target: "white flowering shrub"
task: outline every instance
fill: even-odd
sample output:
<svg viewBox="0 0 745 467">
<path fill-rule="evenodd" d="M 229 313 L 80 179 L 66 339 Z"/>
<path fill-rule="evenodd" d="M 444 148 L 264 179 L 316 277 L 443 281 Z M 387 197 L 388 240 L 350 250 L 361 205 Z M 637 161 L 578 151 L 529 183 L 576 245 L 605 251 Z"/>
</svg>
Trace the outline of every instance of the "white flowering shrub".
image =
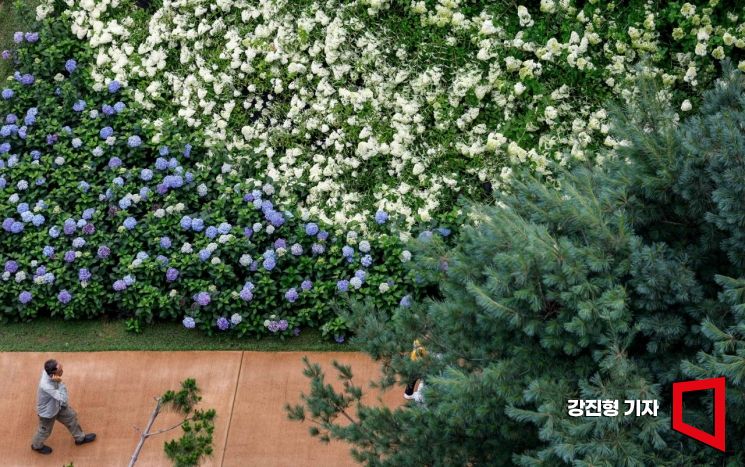
<svg viewBox="0 0 745 467">
<path fill-rule="evenodd" d="M 608 134 L 606 99 L 625 99 L 635 90 L 625 87 L 639 70 L 658 75 L 665 84 L 664 97 L 675 100 L 685 113 L 699 102 L 698 89 L 712 81 L 717 61 L 729 56 L 739 62 L 745 47 L 743 7 L 727 2 L 617 2 L 553 0 L 519 3 L 451 0 L 421 1 L 365 0 L 292 1 L 282 0 L 164 0 L 143 11 L 131 0 L 69 0 L 39 7 L 40 17 L 54 11 L 79 39 L 86 40 L 95 59 L 90 71 L 95 87 L 101 89 L 114 79 L 124 84 L 145 110 L 146 121 L 183 121 L 210 147 L 227 146 L 233 166 L 250 178 L 270 177 L 278 187 L 278 199 L 298 204 L 303 211 L 333 225 L 366 224 L 377 209 L 403 214 L 408 229 L 449 212 L 459 194 L 478 196 L 483 182 L 499 189 L 517 167 L 548 173 L 553 160 L 565 164 L 589 158 L 597 146 L 618 144 Z"/>
</svg>

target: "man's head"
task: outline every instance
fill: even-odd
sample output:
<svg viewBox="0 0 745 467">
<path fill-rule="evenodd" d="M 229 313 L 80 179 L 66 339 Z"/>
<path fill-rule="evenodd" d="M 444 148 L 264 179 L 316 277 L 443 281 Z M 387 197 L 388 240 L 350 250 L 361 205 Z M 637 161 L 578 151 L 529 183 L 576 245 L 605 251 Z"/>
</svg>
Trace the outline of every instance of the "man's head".
<svg viewBox="0 0 745 467">
<path fill-rule="evenodd" d="M 44 367 L 45 370 L 48 375 L 53 376 L 53 375 L 62 376 L 63 370 L 62 365 L 54 359 L 50 359 L 45 362 Z"/>
</svg>

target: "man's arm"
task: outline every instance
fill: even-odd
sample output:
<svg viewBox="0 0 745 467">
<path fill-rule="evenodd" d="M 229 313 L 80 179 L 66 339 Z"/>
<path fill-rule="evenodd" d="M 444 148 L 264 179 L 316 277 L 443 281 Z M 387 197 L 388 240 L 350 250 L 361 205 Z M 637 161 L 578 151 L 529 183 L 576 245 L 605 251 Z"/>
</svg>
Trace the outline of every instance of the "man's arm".
<svg viewBox="0 0 745 467">
<path fill-rule="evenodd" d="M 44 384 L 42 387 L 43 391 L 50 395 L 51 397 L 66 405 L 68 401 L 68 396 L 66 386 L 61 381 L 56 389 L 52 383 Z"/>
</svg>

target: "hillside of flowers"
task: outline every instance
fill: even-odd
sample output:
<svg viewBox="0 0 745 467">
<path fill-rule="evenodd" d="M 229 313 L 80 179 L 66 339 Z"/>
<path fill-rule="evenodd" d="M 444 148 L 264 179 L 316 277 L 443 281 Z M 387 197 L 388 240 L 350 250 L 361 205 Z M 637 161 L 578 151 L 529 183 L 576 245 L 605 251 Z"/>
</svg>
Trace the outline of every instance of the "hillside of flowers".
<svg viewBox="0 0 745 467">
<path fill-rule="evenodd" d="M 143 109 L 117 79 L 101 89 L 95 87 L 89 73 L 92 56 L 85 43 L 72 36 L 65 24 L 47 18 L 37 31 L 15 33 L 16 50 L 2 53 L 17 69 L 0 90 L 0 209 L 3 319 L 30 319 L 43 314 L 75 319 L 105 314 L 125 317 L 133 330 L 156 319 L 180 320 L 186 328 L 200 328 L 207 332 L 228 331 L 240 336 L 262 334 L 292 335 L 307 327 L 320 328 L 330 337 L 343 341 L 346 328 L 331 306 L 341 296 L 351 295 L 390 308 L 406 303 L 416 284 L 404 266 L 411 256 L 395 233 L 399 215 L 381 210 L 374 214 L 366 234 L 353 230 L 332 229 L 276 199 L 276 188 L 270 177 L 247 179 L 245 172 L 234 165 L 226 151 L 206 151 L 201 141 L 187 128 L 141 118 Z M 442 227 L 434 233 L 425 229 L 421 237 L 450 234 Z"/>
<path fill-rule="evenodd" d="M 161 318 L 208 332 L 291 335 L 306 327 L 321 328 L 325 334 L 342 341 L 346 324 L 334 313 L 334 303 L 350 295 L 389 308 L 408 304 L 412 296 L 423 292 L 427 281 L 407 269 L 409 239 L 449 236 L 461 213 L 456 201 L 462 196 L 484 198 L 492 190 L 508 189 L 512 174 L 525 168 L 551 177 L 552 168 L 585 160 L 600 146 L 613 148 L 622 143 L 608 136 L 607 103 L 636 93 L 632 84 L 638 73 L 657 75 L 664 84 L 663 95 L 685 114 L 700 103 L 699 91 L 717 76 L 719 60 L 729 57 L 744 70 L 745 18 L 739 2 L 581 2 L 544 0 L 523 5 L 501 2 L 359 0 L 355 1 L 214 0 L 44 0 L 35 12 L 37 27 L 14 33 L 14 48 L 2 51 L 2 59 L 16 71 L 0 84 L 0 246 L 2 319 L 28 319 L 49 314 L 70 319 L 105 315 L 125 317 L 132 329 Z"/>
</svg>

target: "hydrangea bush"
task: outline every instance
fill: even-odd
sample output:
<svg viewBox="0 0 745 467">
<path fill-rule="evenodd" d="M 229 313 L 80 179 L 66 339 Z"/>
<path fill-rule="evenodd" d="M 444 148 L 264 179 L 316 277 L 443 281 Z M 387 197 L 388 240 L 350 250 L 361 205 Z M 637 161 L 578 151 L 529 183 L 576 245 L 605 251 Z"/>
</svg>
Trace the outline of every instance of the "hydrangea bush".
<svg viewBox="0 0 745 467">
<path fill-rule="evenodd" d="M 38 32 L 18 33 L 18 48 L 9 54 L 18 71 L 1 85 L 0 116 L 0 249 L 3 319 L 28 319 L 44 314 L 75 318 L 112 314 L 129 317 L 132 330 L 155 319 L 180 320 L 186 328 L 238 334 L 297 334 L 302 327 L 326 328 L 329 336 L 343 340 L 345 329 L 330 304 L 349 295 L 393 308 L 417 285 L 404 265 L 411 258 L 397 234 L 400 216 L 380 210 L 373 215 L 368 229 L 338 229 L 313 219 L 310 214 L 276 200 L 275 185 L 234 165 L 224 148 L 204 149 L 197 131 L 170 121 L 146 121 L 140 104 L 130 98 L 132 92 L 115 79 L 100 89 L 89 74 L 92 52 L 63 25 L 48 18 Z"/>
<path fill-rule="evenodd" d="M 55 12 L 78 38 L 87 42 L 95 58 L 90 70 L 96 89 L 104 89 L 114 79 L 133 90 L 134 98 L 147 109 L 146 120 L 175 120 L 201 132 L 207 147 L 225 144 L 235 167 L 250 167 L 276 181 L 279 199 L 295 204 L 327 224 L 345 226 L 354 221 L 366 225 L 378 209 L 401 214 L 408 229 L 449 212 L 458 194 L 478 195 L 483 182 L 499 189 L 517 165 L 548 174 L 552 160 L 567 164 L 590 157 L 599 146 L 619 144 L 608 136 L 606 100 L 629 98 L 631 80 L 640 72 L 654 74 L 664 81 L 663 95 L 686 113 L 699 104 L 698 90 L 713 80 L 717 61 L 729 56 L 745 70 L 743 4 L 716 0 L 692 2 L 542 0 L 531 2 L 440 0 L 327 0 L 323 1 L 163 0 L 141 10 L 134 0 L 69 0 L 44 3 L 37 11 L 40 18 Z"/>
</svg>

